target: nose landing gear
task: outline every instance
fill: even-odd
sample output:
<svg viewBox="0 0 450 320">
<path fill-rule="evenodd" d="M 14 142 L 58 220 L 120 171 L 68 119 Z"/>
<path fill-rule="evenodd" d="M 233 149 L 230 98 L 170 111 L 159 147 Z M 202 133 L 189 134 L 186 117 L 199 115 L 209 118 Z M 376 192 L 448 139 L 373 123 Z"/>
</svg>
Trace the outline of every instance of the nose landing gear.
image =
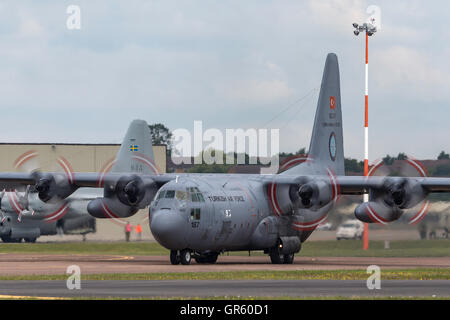
<svg viewBox="0 0 450 320">
<path fill-rule="evenodd" d="M 176 250 L 171 250 L 170 255 L 170 260 L 172 265 L 177 265 L 181 263 L 183 265 L 189 265 L 191 261 L 191 252 L 189 249 L 185 249 L 180 251 Z"/>
</svg>

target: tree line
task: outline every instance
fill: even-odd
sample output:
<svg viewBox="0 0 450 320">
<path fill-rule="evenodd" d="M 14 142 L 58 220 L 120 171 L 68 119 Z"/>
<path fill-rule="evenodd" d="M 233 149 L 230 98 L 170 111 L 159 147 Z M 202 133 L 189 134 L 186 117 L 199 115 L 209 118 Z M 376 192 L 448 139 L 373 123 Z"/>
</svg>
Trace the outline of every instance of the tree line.
<svg viewBox="0 0 450 320">
<path fill-rule="evenodd" d="M 167 156 L 170 157 L 172 148 L 172 134 L 168 128 L 163 123 L 157 123 L 149 125 L 153 144 L 161 144 L 167 146 Z M 204 164 L 198 164 L 189 169 L 189 172 L 222 173 L 227 172 L 233 165 L 226 164 L 225 157 L 227 156 L 221 151 L 223 154 L 224 159 L 223 164 L 214 164 L 210 165 Z M 351 158 L 344 158 L 345 172 L 363 173 L 364 169 L 364 162 Z M 437 166 L 429 174 L 433 176 L 450 176 L 450 164 L 443 163 Z M 407 155 L 401 151 L 397 156 L 391 156 L 388 154 L 382 158 L 384 164 L 390 166 L 397 160 L 407 160 Z M 279 159 L 284 159 L 298 155 L 307 155 L 307 151 L 306 148 L 302 148 L 293 153 L 279 152 Z M 438 160 L 450 160 L 450 154 L 442 150 L 436 158 Z M 244 154 L 246 164 L 249 163 L 249 154 Z M 239 154 L 235 153 L 234 154 L 235 161 L 238 158 Z M 213 154 L 217 151 L 212 150 Z"/>
</svg>

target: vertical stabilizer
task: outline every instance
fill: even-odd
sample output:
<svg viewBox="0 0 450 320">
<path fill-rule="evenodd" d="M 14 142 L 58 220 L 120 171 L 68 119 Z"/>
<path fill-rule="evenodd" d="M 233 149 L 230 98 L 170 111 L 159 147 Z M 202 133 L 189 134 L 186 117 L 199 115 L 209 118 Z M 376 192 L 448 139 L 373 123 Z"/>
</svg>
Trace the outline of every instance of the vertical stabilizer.
<svg viewBox="0 0 450 320">
<path fill-rule="evenodd" d="M 316 165 L 324 168 L 329 167 L 338 175 L 345 175 L 344 162 L 343 138 L 340 85 L 339 69 L 337 56 L 333 53 L 329 53 L 326 59 L 321 86 L 315 117 L 313 130 L 310 143 L 308 155 Z M 286 171 L 287 174 L 293 174 L 300 173 L 302 165 L 297 166 Z"/>
<path fill-rule="evenodd" d="M 121 146 L 118 152 L 113 166 L 111 172 L 115 172 L 132 173 L 130 172 L 149 174 L 157 174 L 158 170 L 154 161 L 152 141 L 150 130 L 145 120 L 135 120 L 131 122 Z"/>
</svg>

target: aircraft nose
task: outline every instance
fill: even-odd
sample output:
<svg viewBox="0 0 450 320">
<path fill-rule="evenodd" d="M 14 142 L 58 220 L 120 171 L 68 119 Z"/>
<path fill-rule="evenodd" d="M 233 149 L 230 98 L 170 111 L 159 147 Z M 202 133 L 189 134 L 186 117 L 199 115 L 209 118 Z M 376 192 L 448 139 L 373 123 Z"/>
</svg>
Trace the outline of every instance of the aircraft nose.
<svg viewBox="0 0 450 320">
<path fill-rule="evenodd" d="M 180 250 L 186 248 L 186 244 L 184 240 L 184 231 L 186 223 L 180 215 L 172 210 L 168 210 L 159 210 L 151 214 L 150 228 L 153 235 L 158 242 L 165 247 L 172 250 Z"/>
</svg>

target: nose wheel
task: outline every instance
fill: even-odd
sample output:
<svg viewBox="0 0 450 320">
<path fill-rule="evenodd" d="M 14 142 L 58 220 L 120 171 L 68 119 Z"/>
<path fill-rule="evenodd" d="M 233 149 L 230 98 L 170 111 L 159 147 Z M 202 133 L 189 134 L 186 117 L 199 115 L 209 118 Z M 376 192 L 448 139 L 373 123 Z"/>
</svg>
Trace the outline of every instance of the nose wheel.
<svg viewBox="0 0 450 320">
<path fill-rule="evenodd" d="M 182 265 L 189 265 L 191 261 L 191 251 L 189 249 L 185 249 L 180 252 L 180 261 Z"/>
<path fill-rule="evenodd" d="M 170 255 L 170 261 L 172 265 L 178 265 L 180 262 L 180 256 L 178 251 L 176 250 L 171 250 Z"/>
<path fill-rule="evenodd" d="M 180 251 L 176 250 L 171 250 L 170 255 L 170 261 L 172 265 L 177 265 L 181 263 L 183 265 L 189 265 L 191 261 L 192 255 L 191 250 L 187 249 L 185 249 Z"/>
</svg>

